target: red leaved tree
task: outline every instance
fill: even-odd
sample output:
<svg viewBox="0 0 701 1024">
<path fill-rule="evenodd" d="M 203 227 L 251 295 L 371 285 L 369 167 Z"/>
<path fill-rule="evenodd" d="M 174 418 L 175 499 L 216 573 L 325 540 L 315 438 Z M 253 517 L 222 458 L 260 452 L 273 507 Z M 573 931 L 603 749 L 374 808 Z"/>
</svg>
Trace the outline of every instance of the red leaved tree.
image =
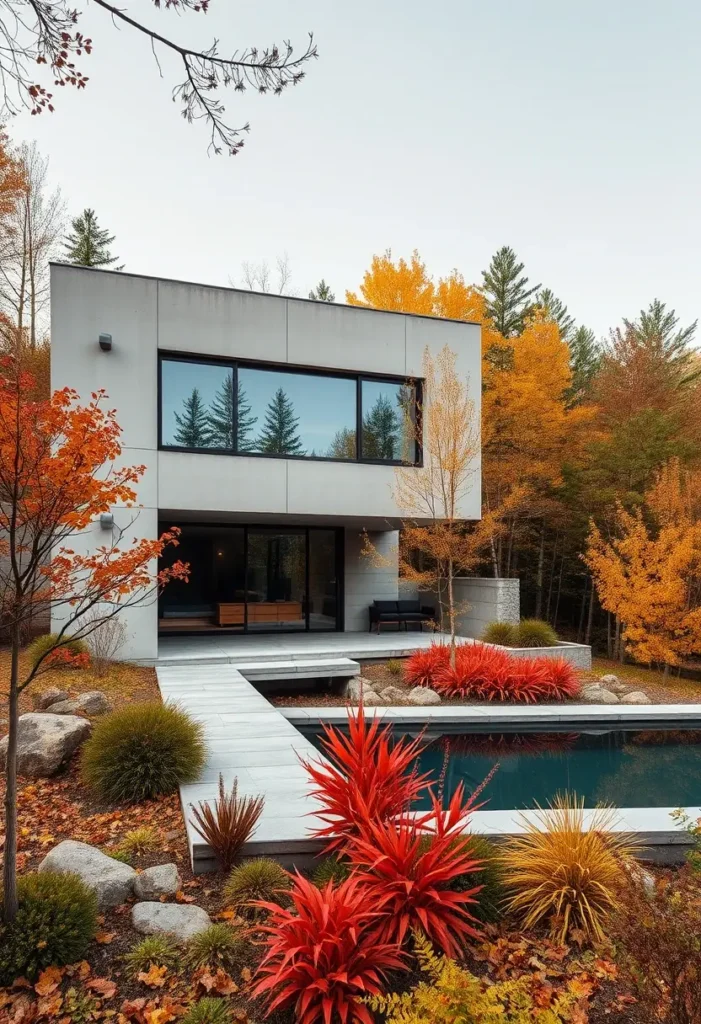
<svg viewBox="0 0 701 1024">
<path fill-rule="evenodd" d="M 114 410 L 105 410 L 105 392 L 95 392 L 88 403 L 80 406 L 76 392 L 67 388 L 55 392 L 48 400 L 34 400 L 35 380 L 9 357 L 0 366 L 0 612 L 11 646 L 8 722 L 3 883 L 5 920 L 12 920 L 17 910 L 16 875 L 17 831 L 17 747 L 19 695 L 46 665 L 46 659 L 74 638 L 83 638 L 127 607 L 154 597 L 170 578 L 187 579 L 188 567 L 179 561 L 159 573 L 156 561 L 166 545 L 178 543 L 176 528 L 154 540 L 142 539 L 124 543 L 123 531 L 113 530 L 109 543 L 88 554 L 80 554 L 78 536 L 113 506 L 135 506 L 135 487 L 145 470 L 144 466 L 120 467 L 120 430 Z M 32 667 L 20 672 L 21 643 L 31 621 L 50 606 L 59 612 L 61 624 L 53 644 Z"/>
</svg>

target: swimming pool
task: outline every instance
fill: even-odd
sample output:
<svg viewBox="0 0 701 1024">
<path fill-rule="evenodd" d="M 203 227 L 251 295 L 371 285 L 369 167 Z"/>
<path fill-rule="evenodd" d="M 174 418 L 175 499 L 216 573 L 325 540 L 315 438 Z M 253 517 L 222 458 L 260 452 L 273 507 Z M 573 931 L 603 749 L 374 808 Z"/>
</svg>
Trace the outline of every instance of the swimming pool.
<svg viewBox="0 0 701 1024">
<path fill-rule="evenodd" d="M 479 798 L 486 810 L 493 811 L 533 807 L 534 803 L 545 804 L 558 793 L 566 790 L 584 798 L 588 806 L 603 802 L 626 808 L 694 806 L 701 803 L 701 730 L 679 728 L 570 730 L 477 732 L 446 727 L 440 736 L 426 736 L 426 745 L 417 766 L 420 771 L 429 773 L 436 787 L 442 786 L 445 803 L 460 782 L 471 792 L 479 786 L 498 761 L 499 768 Z M 317 725 L 297 727 L 315 746 L 320 747 L 321 729 Z M 402 726 L 394 726 L 395 736 L 402 736 Z"/>
</svg>

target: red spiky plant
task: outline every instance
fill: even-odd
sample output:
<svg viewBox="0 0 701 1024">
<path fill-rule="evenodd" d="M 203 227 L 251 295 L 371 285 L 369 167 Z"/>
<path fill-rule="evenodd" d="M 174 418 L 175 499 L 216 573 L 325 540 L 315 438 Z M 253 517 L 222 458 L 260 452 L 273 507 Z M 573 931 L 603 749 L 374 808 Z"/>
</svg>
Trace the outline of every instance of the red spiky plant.
<svg viewBox="0 0 701 1024">
<path fill-rule="evenodd" d="M 268 1013 L 294 1006 L 295 1022 L 302 1024 L 340 1022 L 344 1024 L 372 1024 L 373 1018 L 368 1009 L 360 1000 L 366 996 L 380 994 L 387 971 L 404 968 L 405 961 L 397 945 L 381 939 L 377 932 L 378 911 L 374 909 L 365 889 L 352 877 L 336 886 L 331 882 L 322 890 L 297 873 L 289 895 L 293 907 L 260 901 L 256 904 L 269 914 L 266 923 L 258 928 L 267 935 L 264 944 L 266 950 L 257 973 L 253 995 L 266 998 Z"/>
<path fill-rule="evenodd" d="M 565 658 L 549 659 L 537 659 L 547 663 L 548 682 L 550 690 L 550 699 L 564 700 L 574 698 L 580 691 L 580 682 L 576 672 L 572 665 Z"/>
<path fill-rule="evenodd" d="M 322 806 L 313 812 L 325 825 L 313 831 L 314 837 L 329 841 L 324 853 L 343 852 L 350 840 L 358 834 L 361 823 L 369 821 L 382 823 L 406 811 L 428 786 L 429 775 L 417 775 L 412 764 L 422 751 L 421 738 L 391 742 L 390 729 L 374 718 L 369 722 L 361 705 L 354 714 L 349 710 L 347 734 L 332 726 L 324 726 L 323 751 L 330 764 L 301 759 L 313 783 L 311 793 Z"/>
<path fill-rule="evenodd" d="M 432 685 L 439 692 L 449 696 L 465 698 L 479 698 L 487 688 L 491 687 L 495 695 L 504 690 L 507 684 L 510 665 L 513 660 L 500 649 L 480 644 L 472 644 L 457 648 L 455 666 L 443 665 L 435 674 Z"/>
<path fill-rule="evenodd" d="M 461 783 L 453 795 L 447 810 L 443 810 L 437 798 L 431 793 L 432 810 L 413 819 L 407 816 L 391 821 L 365 821 L 362 833 L 349 847 L 349 857 L 354 867 L 354 875 L 365 892 L 368 905 L 383 913 L 377 927 L 381 942 L 403 944 L 413 929 L 421 930 L 433 944 L 452 957 L 461 957 L 462 942 L 469 937 L 478 938 L 477 923 L 467 907 L 477 902 L 474 898 L 481 886 L 462 892 L 451 891 L 450 886 L 457 877 L 480 870 L 481 862 L 471 856 L 463 835 L 475 798 L 467 800 Z"/>
<path fill-rule="evenodd" d="M 404 677 L 407 683 L 413 686 L 432 686 L 434 678 L 437 672 L 449 663 L 450 653 L 450 648 L 447 644 L 433 643 L 426 649 L 418 650 L 404 661 Z"/>
<path fill-rule="evenodd" d="M 437 671 L 432 684 L 437 691 L 447 696 L 465 699 L 534 703 L 551 700 L 561 700 L 576 695 L 579 686 L 575 670 L 563 659 L 552 659 L 544 658 L 528 659 L 516 658 L 499 649 L 478 644 L 461 646 L 457 652 L 455 666 L 445 665 Z"/>
</svg>

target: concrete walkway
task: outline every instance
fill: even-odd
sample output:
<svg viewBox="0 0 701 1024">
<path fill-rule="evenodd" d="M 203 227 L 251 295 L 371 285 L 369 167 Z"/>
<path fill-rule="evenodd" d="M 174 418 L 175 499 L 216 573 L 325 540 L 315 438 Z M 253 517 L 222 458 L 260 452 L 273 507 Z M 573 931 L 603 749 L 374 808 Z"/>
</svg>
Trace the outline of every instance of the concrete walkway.
<svg viewBox="0 0 701 1024">
<path fill-rule="evenodd" d="M 208 752 L 207 764 L 197 783 L 181 786 L 181 801 L 186 824 L 194 873 L 213 870 L 216 866 L 210 850 L 191 824 L 191 805 L 203 801 L 212 802 L 216 799 L 220 772 L 228 791 L 237 777 L 239 795 L 265 795 L 265 806 L 256 832 L 243 851 L 246 855 L 274 855 L 285 864 L 301 864 L 319 850 L 319 845 L 307 836 L 317 820 L 313 816 L 315 804 L 310 798 L 307 776 L 297 756 L 319 758 L 318 751 L 233 666 L 225 664 L 180 664 L 157 664 L 156 674 L 163 699 L 176 702 L 203 725 Z"/>
</svg>

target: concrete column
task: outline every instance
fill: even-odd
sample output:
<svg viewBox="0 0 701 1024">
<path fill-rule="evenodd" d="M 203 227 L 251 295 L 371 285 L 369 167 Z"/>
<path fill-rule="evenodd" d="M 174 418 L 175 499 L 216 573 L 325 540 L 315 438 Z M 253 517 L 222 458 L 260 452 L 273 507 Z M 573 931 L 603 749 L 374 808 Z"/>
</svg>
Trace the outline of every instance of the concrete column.
<svg viewBox="0 0 701 1024">
<path fill-rule="evenodd" d="M 369 532 L 369 537 L 385 564 L 376 565 L 371 558 L 362 554 L 363 536 L 361 532 L 346 528 L 345 533 L 345 632 L 359 632 L 368 630 L 369 616 L 368 609 L 374 599 L 398 600 L 398 531 Z"/>
</svg>

